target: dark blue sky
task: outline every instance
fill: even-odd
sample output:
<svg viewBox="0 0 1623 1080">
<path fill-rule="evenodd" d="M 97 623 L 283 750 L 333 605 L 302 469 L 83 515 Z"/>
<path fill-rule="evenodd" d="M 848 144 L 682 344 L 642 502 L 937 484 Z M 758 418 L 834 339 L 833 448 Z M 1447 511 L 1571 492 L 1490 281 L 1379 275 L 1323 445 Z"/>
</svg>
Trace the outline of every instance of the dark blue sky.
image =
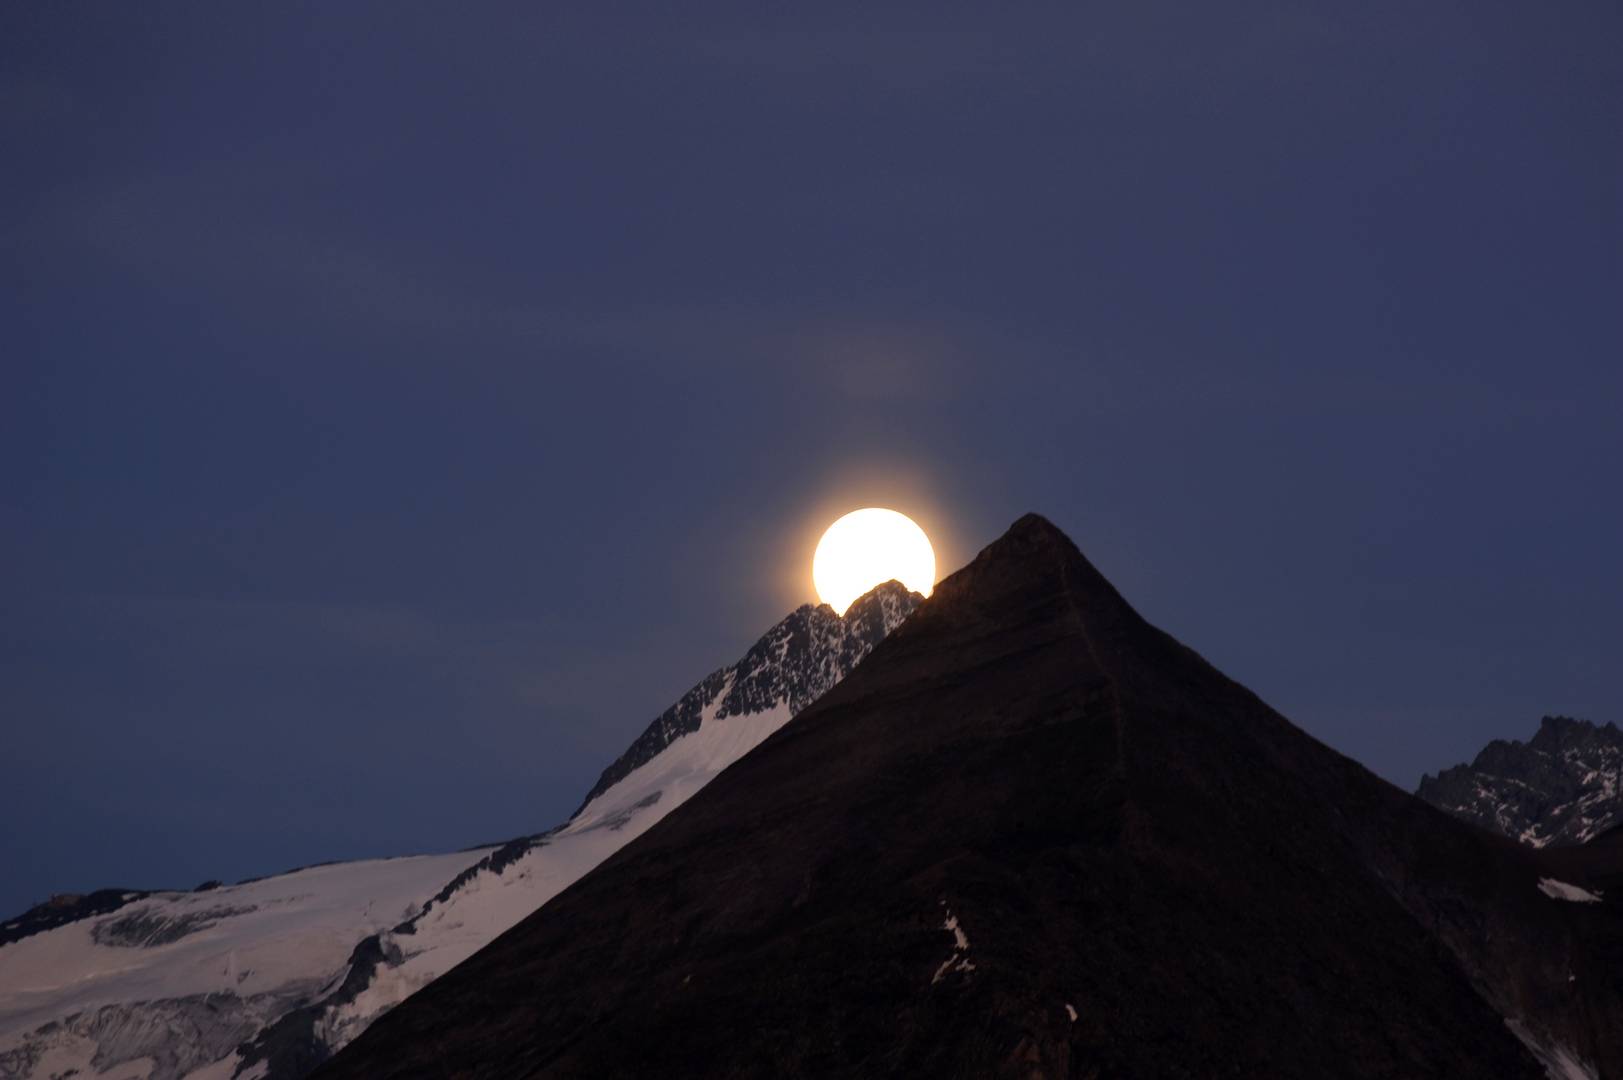
<svg viewBox="0 0 1623 1080">
<path fill-rule="evenodd" d="M 817 528 L 845 509 L 879 502 L 918 517 L 951 570 L 1028 509 L 1062 526 L 1140 609 L 1320 737 L 1405 787 L 1498 736 L 1528 736 L 1544 711 L 1621 720 L 1623 413 L 1623 10 L 1614 1 L 1375 3 L 926 7 L 914 12 L 675 5 L 8 5 L 0 16 L 0 441 L 0 718 L 0 910 L 99 885 L 184 886 L 333 858 L 459 847 L 554 825 L 651 716 L 805 598 Z"/>
</svg>

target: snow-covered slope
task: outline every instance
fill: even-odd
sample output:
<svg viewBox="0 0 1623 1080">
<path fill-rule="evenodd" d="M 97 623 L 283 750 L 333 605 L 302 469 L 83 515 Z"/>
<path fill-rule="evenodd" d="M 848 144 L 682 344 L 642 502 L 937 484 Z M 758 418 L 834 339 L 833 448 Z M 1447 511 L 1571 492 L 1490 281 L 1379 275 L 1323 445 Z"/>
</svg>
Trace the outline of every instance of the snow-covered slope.
<svg viewBox="0 0 1623 1080">
<path fill-rule="evenodd" d="M 448 855 L 334 864 L 208 891 L 103 897 L 83 916 L 63 923 L 43 911 L 8 924 L 0 945 L 0 1079 L 65 1076 L 106 1080 L 222 1080 L 235 1076 L 282 1080 L 304 1076 L 384 1012 L 485 945 L 656 822 L 846 675 L 922 598 L 891 581 L 854 603 L 842 619 L 827 607 L 802 606 L 770 630 L 739 662 L 706 678 L 656 720 L 605 773 L 571 821 L 549 832 L 488 848 Z"/>
<path fill-rule="evenodd" d="M 313 1034 L 331 1051 L 357 1036 L 373 1019 L 472 954 L 569 885 L 687 799 L 724 768 L 782 725 L 791 715 L 786 703 L 761 712 L 718 718 L 722 690 L 701 713 L 700 726 L 596 798 L 565 826 L 537 838 L 509 844 L 477 865 L 457 886 L 420 916 L 380 936 L 384 959 L 353 999 L 331 1002 L 318 1020 Z"/>
<path fill-rule="evenodd" d="M 298 1020 L 268 1031 L 261 1042 L 272 1064 L 271 1080 L 300 1075 L 305 1054 L 328 1055 L 357 1036 L 377 1017 L 511 927 L 679 805 L 848 674 L 873 646 L 912 612 L 922 598 L 891 581 L 856 601 L 842 618 L 826 606 L 803 605 L 767 632 L 736 664 L 709 675 L 658 718 L 604 774 L 570 822 L 550 832 L 504 845 L 462 874 L 428 905 L 426 912 L 379 937 L 380 961 L 354 995 L 340 993 L 324 1004 L 308 1029 Z"/>
<path fill-rule="evenodd" d="M 195 1075 L 198 1069 L 226 1059 L 234 1072 L 236 1046 L 291 1008 L 324 995 L 342 977 L 358 941 L 415 914 L 444 881 L 489 853 L 487 849 L 454 854 L 326 865 L 203 892 L 138 894 L 112 913 L 73 922 L 0 946 L 0 1077 L 61 1075 L 164 1078 Z"/>
<path fill-rule="evenodd" d="M 1482 750 L 1470 765 L 1459 765 L 1422 778 L 1417 795 L 1456 816 L 1539 848 L 1553 844 L 1581 844 L 1623 822 L 1623 732 L 1612 722 L 1601 727 L 1586 721 L 1547 716 L 1530 742 L 1495 740 Z"/>
</svg>

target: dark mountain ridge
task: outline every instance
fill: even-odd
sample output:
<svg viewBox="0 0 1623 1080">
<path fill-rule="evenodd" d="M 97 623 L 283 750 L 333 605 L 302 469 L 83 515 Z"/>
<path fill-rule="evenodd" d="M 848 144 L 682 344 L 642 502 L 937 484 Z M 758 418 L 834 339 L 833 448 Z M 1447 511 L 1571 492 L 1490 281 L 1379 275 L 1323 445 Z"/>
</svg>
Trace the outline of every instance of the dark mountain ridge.
<svg viewBox="0 0 1623 1080">
<path fill-rule="evenodd" d="M 536 913 L 376 1024 L 319 1074 L 328 1077 L 753 1075 L 1537 1077 L 1559 1066 L 1576 1075 L 1623 1075 L 1623 924 L 1617 901 L 1563 902 L 1539 886 L 1554 875 L 1578 895 L 1617 872 L 1616 851 L 1538 852 L 1458 822 L 1315 741 L 1136 613 L 1053 525 L 1030 514 L 938 589 L 845 680 L 690 800 Z"/>
</svg>

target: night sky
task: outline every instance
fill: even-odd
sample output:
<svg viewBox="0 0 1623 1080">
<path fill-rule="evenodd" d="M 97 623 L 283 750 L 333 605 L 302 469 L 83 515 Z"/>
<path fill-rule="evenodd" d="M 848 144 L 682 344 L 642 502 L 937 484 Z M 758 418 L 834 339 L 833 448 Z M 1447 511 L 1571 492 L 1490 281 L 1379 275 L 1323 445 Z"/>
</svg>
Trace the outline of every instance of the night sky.
<svg viewBox="0 0 1623 1080">
<path fill-rule="evenodd" d="M 556 825 L 648 720 L 810 594 L 809 559 L 820 528 L 844 510 L 877 503 L 912 514 L 933 536 L 944 575 L 1029 509 L 1055 520 L 1138 608 L 1317 736 L 1403 786 L 1553 712 L 1622 721 L 1623 505 L 1623 10 L 1615 1 L 1172 5 L 1141 2 L 1037 8 L 754 5 L 11 4 L 0 10 L 0 604 L 0 915 L 58 892 L 107 886 L 186 887 L 329 859 L 459 848 Z"/>
</svg>

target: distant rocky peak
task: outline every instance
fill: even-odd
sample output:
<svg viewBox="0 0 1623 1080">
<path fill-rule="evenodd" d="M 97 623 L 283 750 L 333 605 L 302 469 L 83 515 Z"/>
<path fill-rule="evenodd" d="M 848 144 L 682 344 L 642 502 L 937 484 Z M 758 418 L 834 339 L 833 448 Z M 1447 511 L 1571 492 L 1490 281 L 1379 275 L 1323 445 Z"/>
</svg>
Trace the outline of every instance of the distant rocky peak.
<svg viewBox="0 0 1623 1080">
<path fill-rule="evenodd" d="M 1589 721 L 1563 716 L 1543 716 L 1539 729 L 1527 745 L 1530 749 L 1546 752 L 1562 752 L 1573 749 L 1584 750 L 1598 747 L 1623 745 L 1623 734 L 1613 722 L 1597 725 Z"/>
<path fill-rule="evenodd" d="M 715 715 L 719 718 L 765 711 L 785 702 L 793 716 L 832 687 L 917 606 L 922 598 L 892 579 L 854 601 L 842 618 L 828 605 L 802 605 L 764 635 L 733 668 L 735 676 Z"/>
<path fill-rule="evenodd" d="M 1563 716 L 1545 716 L 1530 741 L 1493 740 L 1468 765 L 1462 764 L 1422 778 L 1417 795 L 1450 814 L 1537 847 L 1584 843 L 1623 822 L 1623 732 L 1612 721 L 1603 725 Z"/>
<path fill-rule="evenodd" d="M 842 679 L 924 599 L 893 579 L 874 588 L 852 603 L 843 617 L 827 605 L 802 604 L 765 633 L 735 665 L 714 671 L 658 717 L 603 774 L 584 800 L 582 809 L 638 767 L 650 761 L 678 739 L 698 730 L 707 713 L 719 722 L 729 717 L 762 713 L 783 706 L 791 717 L 819 698 Z"/>
</svg>

